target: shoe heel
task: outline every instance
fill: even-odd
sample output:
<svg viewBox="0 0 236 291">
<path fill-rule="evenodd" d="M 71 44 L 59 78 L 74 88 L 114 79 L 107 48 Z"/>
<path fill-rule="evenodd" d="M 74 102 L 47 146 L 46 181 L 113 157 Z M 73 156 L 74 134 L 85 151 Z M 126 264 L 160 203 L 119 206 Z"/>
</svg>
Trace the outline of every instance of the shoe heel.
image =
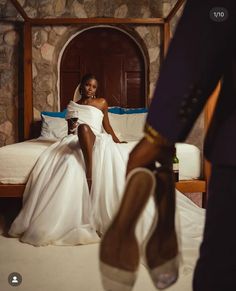
<svg viewBox="0 0 236 291">
<path fill-rule="evenodd" d="M 128 291 L 132 290 L 133 287 L 137 277 L 137 271 L 135 272 L 128 271 L 119 269 L 106 264 L 102 262 L 100 262 L 100 270 L 103 288 L 107 291 Z"/>
</svg>

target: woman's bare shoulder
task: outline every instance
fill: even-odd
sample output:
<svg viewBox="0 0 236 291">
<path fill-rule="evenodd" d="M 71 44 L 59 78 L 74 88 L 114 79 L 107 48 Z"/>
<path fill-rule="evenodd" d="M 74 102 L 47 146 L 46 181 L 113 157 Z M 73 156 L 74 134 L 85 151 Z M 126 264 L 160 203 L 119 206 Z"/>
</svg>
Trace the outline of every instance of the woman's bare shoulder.
<svg viewBox="0 0 236 291">
<path fill-rule="evenodd" d="M 106 99 L 101 97 L 102 98 L 96 98 L 96 102 L 100 105 L 102 109 L 107 109 L 108 105 Z"/>
</svg>

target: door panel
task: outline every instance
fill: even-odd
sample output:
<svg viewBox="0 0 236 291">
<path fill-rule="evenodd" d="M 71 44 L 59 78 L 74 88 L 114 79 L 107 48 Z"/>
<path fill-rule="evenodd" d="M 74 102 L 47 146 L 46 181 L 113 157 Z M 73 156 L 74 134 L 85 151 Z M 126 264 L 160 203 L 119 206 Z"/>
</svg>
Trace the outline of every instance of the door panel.
<svg viewBox="0 0 236 291">
<path fill-rule="evenodd" d="M 92 73 L 98 78 L 98 89 L 97 96 L 106 98 L 109 106 L 136 107 L 145 107 L 145 67 L 142 53 L 135 42 L 124 33 L 116 29 L 110 28 L 98 28 L 100 27 L 87 30 L 78 35 L 69 43 L 64 52 L 62 58 L 60 72 L 60 88 L 61 110 L 65 108 L 67 103 L 73 98 L 74 91 L 78 84 L 81 77 L 87 73 Z"/>
</svg>

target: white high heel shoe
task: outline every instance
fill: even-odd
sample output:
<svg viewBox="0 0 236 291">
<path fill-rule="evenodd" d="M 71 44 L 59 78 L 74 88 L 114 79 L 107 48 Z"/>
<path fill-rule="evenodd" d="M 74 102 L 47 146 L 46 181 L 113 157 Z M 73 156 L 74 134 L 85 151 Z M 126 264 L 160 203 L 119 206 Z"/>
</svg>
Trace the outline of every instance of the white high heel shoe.
<svg viewBox="0 0 236 291">
<path fill-rule="evenodd" d="M 109 230 L 112 228 L 113 232 L 116 227 L 113 219 L 113 222 L 108 229 L 103 238 L 100 245 L 100 269 L 102 281 L 103 286 L 105 290 L 110 291 L 128 291 L 132 290 L 136 280 L 138 271 L 138 266 L 132 271 L 125 270 L 115 266 L 112 266 L 105 262 L 101 258 L 101 254 L 105 247 L 103 243 L 106 238 L 109 237 Z M 124 196 L 129 195 L 128 192 L 130 191 L 139 193 L 143 194 L 148 193 L 148 198 L 154 193 L 156 181 L 154 174 L 149 170 L 145 168 L 137 168 L 132 170 L 127 177 L 126 186 L 125 185 Z M 146 203 L 145 202 L 140 211 L 139 215 L 140 215 Z M 118 216 L 123 210 L 122 206 L 118 212 Z M 144 195 L 146 202 L 148 201 L 147 196 Z M 135 232 L 135 229 L 132 229 L 131 232 Z M 142 183 L 142 187 L 140 187 L 140 183 Z M 125 261 L 125 257 L 121 259 Z M 126 208 L 124 211 L 127 211 L 127 206 Z M 133 243 L 137 243 L 137 239 L 136 242 Z"/>
<path fill-rule="evenodd" d="M 143 250 L 147 268 L 150 276 L 156 288 L 162 290 L 167 288 L 176 282 L 178 278 L 178 274 L 180 259 L 180 255 L 179 253 L 174 257 L 172 259 L 168 260 L 163 264 L 153 268 L 151 268 L 148 264 L 146 249 L 148 243 L 156 229 L 158 221 L 158 212 L 156 212 L 155 219 L 154 217 L 153 223 L 147 236 Z M 180 242 L 178 237 L 176 233 L 176 237 L 178 246 L 180 245 Z"/>
</svg>

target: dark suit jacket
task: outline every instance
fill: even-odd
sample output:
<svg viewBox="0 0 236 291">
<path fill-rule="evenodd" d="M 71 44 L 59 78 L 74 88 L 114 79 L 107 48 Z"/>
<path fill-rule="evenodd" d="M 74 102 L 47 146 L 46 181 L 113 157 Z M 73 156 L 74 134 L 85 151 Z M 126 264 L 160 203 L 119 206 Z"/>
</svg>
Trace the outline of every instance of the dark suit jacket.
<svg viewBox="0 0 236 291">
<path fill-rule="evenodd" d="M 202 110 L 208 98 L 219 81 L 222 77 L 222 89 L 216 107 L 214 115 L 205 143 L 205 155 L 212 162 L 217 164 L 230 165 L 236 166 L 236 47 L 235 43 L 236 35 L 236 29 L 235 25 L 236 17 L 236 0 L 230 0 L 215 1 L 205 0 L 189 0 L 186 4 L 183 15 L 178 25 L 176 32 L 170 45 L 168 53 L 163 65 L 151 105 L 147 119 L 147 123 L 166 138 L 173 142 L 181 141 L 185 140 L 195 121 Z M 227 9 L 229 14 L 228 19 L 223 22 L 216 22 L 212 20 L 209 15 L 210 11 L 213 7 L 223 7 Z"/>
</svg>

